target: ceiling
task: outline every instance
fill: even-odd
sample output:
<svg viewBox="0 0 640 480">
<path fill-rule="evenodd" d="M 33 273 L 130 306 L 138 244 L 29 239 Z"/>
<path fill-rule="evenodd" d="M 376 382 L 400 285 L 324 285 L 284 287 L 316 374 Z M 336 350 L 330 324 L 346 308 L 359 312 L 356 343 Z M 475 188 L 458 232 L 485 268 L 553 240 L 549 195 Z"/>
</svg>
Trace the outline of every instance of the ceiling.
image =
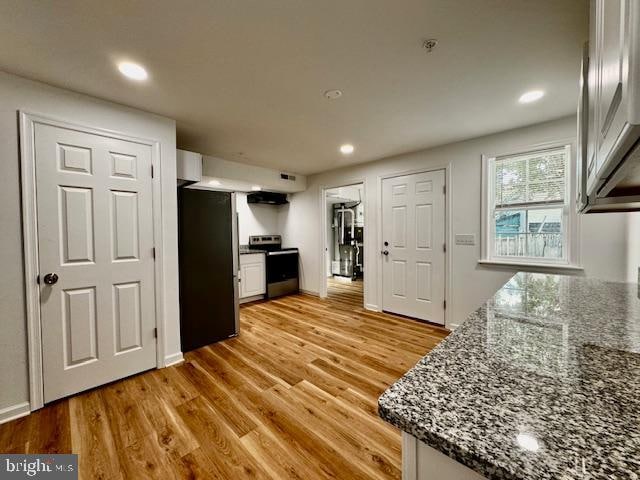
<svg viewBox="0 0 640 480">
<path fill-rule="evenodd" d="M 43 2 L 39 0 L 13 0 L 0 2 L 0 69 L 55 85 L 167 116 L 177 120 L 179 148 L 251 164 L 308 174 L 544 121 L 573 113 L 577 103 L 577 83 L 582 44 L 587 37 L 587 0 L 321 0 L 67 0 L 63 2 Z M 123 59 L 143 63 L 151 76 L 146 83 L 136 83 L 121 76 L 114 65 Z M 536 88 L 545 90 L 547 95 L 535 104 L 521 105 L 516 101 L 523 92 Z M 427 54 L 421 44 L 427 37 L 440 40 L 434 52 Z M 345 158 L 337 148 L 346 141 L 355 145 L 355 153 Z M 337 100 L 324 99 L 324 90 L 339 89 L 345 94 Z"/>
</svg>

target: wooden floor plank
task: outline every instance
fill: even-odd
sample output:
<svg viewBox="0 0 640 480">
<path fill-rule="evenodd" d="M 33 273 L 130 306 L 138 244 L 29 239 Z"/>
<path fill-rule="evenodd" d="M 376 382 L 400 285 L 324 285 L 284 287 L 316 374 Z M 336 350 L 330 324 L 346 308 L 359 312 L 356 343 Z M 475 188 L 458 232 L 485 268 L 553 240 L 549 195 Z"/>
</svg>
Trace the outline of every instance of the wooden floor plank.
<svg viewBox="0 0 640 480">
<path fill-rule="evenodd" d="M 244 305 L 241 309 L 241 332 L 239 336 L 186 354 L 183 364 L 134 376 L 54 403 L 24 418 L 0 426 L 0 453 L 79 453 L 80 478 L 117 479 L 140 478 L 218 479 L 238 478 L 273 479 L 364 479 L 381 480 L 401 478 L 400 432 L 377 417 L 377 396 L 449 333 L 440 327 L 388 314 L 363 310 L 362 282 L 329 281 L 327 300 L 306 294 L 294 295 L 270 301 Z"/>
</svg>

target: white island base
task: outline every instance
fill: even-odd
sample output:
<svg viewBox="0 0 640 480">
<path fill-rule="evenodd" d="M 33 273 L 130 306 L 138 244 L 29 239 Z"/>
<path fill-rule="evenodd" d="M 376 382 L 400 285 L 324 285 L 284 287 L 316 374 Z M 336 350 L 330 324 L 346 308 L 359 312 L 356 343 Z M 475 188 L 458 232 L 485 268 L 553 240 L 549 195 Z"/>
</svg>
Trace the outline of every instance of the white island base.
<svg viewBox="0 0 640 480">
<path fill-rule="evenodd" d="M 407 433 L 402 432 L 402 480 L 486 480 L 486 478 L 444 454 L 431 447 Z"/>
</svg>

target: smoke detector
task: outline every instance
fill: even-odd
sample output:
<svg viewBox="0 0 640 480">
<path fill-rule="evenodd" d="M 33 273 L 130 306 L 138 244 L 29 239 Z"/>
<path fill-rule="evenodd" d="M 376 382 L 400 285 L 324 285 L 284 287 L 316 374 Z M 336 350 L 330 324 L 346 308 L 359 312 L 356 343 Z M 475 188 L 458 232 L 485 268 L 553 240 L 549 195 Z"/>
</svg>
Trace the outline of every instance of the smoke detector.
<svg viewBox="0 0 640 480">
<path fill-rule="evenodd" d="M 431 53 L 436 46 L 439 40 L 435 39 L 428 39 L 424 41 L 422 45 L 424 49 L 425 49 L 427 53 Z"/>
<path fill-rule="evenodd" d="M 339 90 L 335 89 L 333 90 L 329 90 L 325 91 L 323 95 L 327 99 L 332 100 L 340 98 L 343 94 L 343 92 Z"/>
</svg>

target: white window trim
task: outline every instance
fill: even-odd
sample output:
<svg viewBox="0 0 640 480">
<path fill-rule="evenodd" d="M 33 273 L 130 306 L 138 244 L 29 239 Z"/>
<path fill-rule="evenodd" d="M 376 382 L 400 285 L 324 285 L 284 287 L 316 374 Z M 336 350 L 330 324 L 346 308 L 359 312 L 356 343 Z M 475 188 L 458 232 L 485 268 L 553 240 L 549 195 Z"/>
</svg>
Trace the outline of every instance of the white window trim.
<svg viewBox="0 0 640 480">
<path fill-rule="evenodd" d="M 580 264 L 579 219 L 577 213 L 575 201 L 575 178 L 576 172 L 575 151 L 575 139 L 563 139 L 557 141 L 521 147 L 510 151 L 482 155 L 482 188 L 481 211 L 481 257 L 478 264 L 528 270 L 553 271 L 578 271 L 583 269 Z M 558 260 L 547 260 L 534 257 L 494 257 L 492 253 L 492 234 L 493 224 L 491 220 L 493 189 L 491 160 L 501 157 L 518 155 L 539 150 L 553 149 L 564 147 L 569 147 L 569 168 L 567 169 L 566 194 L 567 199 L 564 210 L 566 245 L 565 258 Z"/>
</svg>

